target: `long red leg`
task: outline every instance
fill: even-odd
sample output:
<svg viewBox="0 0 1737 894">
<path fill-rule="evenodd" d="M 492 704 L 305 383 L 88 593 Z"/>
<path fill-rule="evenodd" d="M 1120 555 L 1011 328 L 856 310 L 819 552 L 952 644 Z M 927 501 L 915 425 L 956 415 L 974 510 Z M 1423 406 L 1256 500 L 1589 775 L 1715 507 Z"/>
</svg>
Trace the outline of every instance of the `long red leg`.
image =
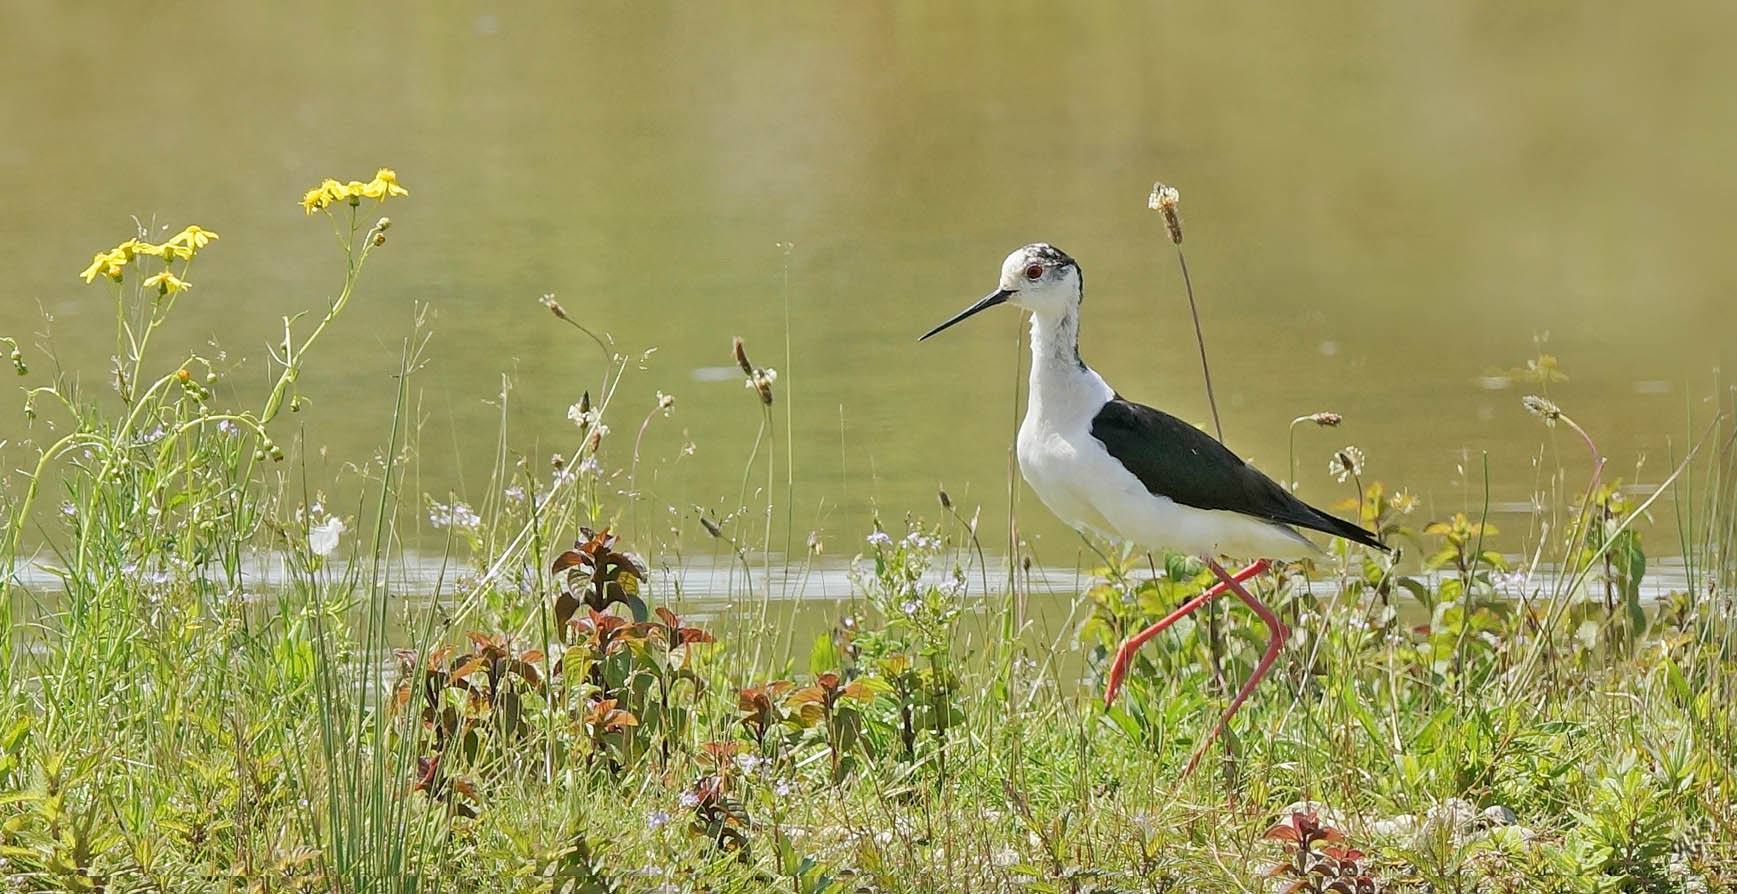
<svg viewBox="0 0 1737 894">
<path fill-rule="evenodd" d="M 1230 588 L 1264 571 L 1270 564 L 1265 560 L 1258 560 L 1229 577 L 1214 562 L 1213 567 L 1222 580 L 1198 596 L 1186 602 L 1164 618 L 1132 636 L 1120 646 L 1115 654 L 1110 670 L 1104 699 L 1106 708 L 1113 704 L 1133 656 L 1143 644 L 1181 618 Z M 1252 597 L 1242 594 L 1245 601 Z"/>
<path fill-rule="evenodd" d="M 1269 629 L 1270 635 L 1266 650 L 1247 681 L 1233 699 L 1227 709 L 1207 737 L 1197 747 L 1179 779 L 1185 779 L 1192 771 L 1208 746 L 1213 742 L 1271 667 L 1288 639 L 1289 630 L 1271 609 L 1244 589 L 1239 582 L 1240 575 L 1233 577 L 1211 557 L 1205 557 L 1206 563 L 1227 587 L 1235 591 L 1241 600 L 1255 612 Z"/>
</svg>

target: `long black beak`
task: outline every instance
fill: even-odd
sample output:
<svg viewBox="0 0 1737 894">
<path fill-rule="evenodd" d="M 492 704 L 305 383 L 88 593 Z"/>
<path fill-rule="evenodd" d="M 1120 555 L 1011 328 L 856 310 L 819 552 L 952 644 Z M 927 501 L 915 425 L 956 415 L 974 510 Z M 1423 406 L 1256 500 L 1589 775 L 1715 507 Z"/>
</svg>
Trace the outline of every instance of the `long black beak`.
<svg viewBox="0 0 1737 894">
<path fill-rule="evenodd" d="M 930 337 L 986 309 L 1006 302 L 1013 293 L 1013 290 L 1001 289 L 986 296 L 968 308 L 942 323 L 920 337 L 919 341 L 925 340 Z"/>
</svg>

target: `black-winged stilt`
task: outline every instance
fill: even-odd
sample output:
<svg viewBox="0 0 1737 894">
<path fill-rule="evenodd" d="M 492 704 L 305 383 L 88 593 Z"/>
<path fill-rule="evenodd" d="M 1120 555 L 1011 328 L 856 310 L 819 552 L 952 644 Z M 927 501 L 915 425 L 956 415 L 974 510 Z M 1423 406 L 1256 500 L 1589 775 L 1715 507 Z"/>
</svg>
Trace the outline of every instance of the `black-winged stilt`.
<svg viewBox="0 0 1737 894">
<path fill-rule="evenodd" d="M 1320 551 L 1295 528 L 1311 529 L 1386 550 L 1373 533 L 1307 505 L 1203 431 L 1164 412 L 1124 399 L 1079 358 L 1077 335 L 1083 280 L 1076 260 L 1047 243 L 1035 243 L 1016 250 L 1003 262 L 998 289 L 922 336 L 924 340 L 988 308 L 1008 302 L 1031 313 L 1031 366 L 1027 411 L 1017 436 L 1017 453 L 1024 478 L 1046 506 L 1070 526 L 1151 549 L 1167 548 L 1200 555 L 1220 582 L 1122 644 L 1113 659 L 1105 695 L 1106 706 L 1113 702 L 1134 652 L 1150 637 L 1229 588 L 1263 620 L 1271 635 L 1262 658 L 1185 768 L 1184 777 L 1270 668 L 1289 634 L 1274 612 L 1241 585 L 1276 560 L 1298 559 Z M 1216 559 L 1223 555 L 1254 561 L 1232 575 Z"/>
</svg>

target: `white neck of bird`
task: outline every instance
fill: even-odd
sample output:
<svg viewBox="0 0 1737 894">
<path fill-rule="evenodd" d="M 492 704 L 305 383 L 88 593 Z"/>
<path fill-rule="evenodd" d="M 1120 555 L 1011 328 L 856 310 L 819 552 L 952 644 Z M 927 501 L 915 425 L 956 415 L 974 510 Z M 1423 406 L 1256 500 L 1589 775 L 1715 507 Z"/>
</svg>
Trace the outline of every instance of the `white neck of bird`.
<svg viewBox="0 0 1737 894">
<path fill-rule="evenodd" d="M 1054 315 L 1033 312 L 1031 316 L 1031 338 L 1030 405 L 1033 410 L 1043 405 L 1054 412 L 1095 399 L 1098 404 L 1104 399 L 1099 393 L 1108 389 L 1101 379 L 1084 365 L 1078 350 L 1078 312 Z M 1097 411 L 1094 402 L 1090 410 Z"/>
</svg>

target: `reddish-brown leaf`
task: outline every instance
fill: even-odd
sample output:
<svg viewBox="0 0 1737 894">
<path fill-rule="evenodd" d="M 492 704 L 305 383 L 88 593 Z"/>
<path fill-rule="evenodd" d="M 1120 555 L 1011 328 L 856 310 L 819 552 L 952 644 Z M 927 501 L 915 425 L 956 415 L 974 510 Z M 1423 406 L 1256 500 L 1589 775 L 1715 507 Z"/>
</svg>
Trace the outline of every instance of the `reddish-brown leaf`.
<svg viewBox="0 0 1737 894">
<path fill-rule="evenodd" d="M 826 699 L 826 692 L 820 685 L 813 685 L 796 691 L 789 696 L 787 702 L 788 706 L 797 707 L 823 703 Z"/>
<path fill-rule="evenodd" d="M 1296 828 L 1288 822 L 1281 822 L 1268 829 L 1262 836 L 1263 839 L 1272 839 L 1295 842 L 1300 840 L 1300 836 Z"/>
<path fill-rule="evenodd" d="M 564 570 L 580 565 L 584 560 L 583 556 L 576 548 L 559 554 L 554 561 L 551 568 L 551 573 L 559 573 Z"/>
<path fill-rule="evenodd" d="M 450 676 L 455 679 L 461 679 L 485 667 L 485 659 L 479 655 L 467 655 L 462 658 L 460 664 L 452 671 Z"/>
</svg>

